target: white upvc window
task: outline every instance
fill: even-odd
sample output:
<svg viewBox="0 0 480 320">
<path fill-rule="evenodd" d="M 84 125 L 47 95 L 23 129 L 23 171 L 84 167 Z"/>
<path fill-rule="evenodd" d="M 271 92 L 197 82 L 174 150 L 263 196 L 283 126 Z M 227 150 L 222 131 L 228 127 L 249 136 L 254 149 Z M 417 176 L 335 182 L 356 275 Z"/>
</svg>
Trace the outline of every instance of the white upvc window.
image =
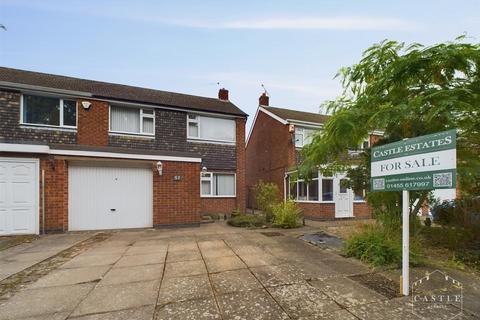
<svg viewBox="0 0 480 320">
<path fill-rule="evenodd" d="M 231 119 L 210 117 L 194 114 L 187 114 L 187 139 L 197 140 L 218 142 L 231 143 L 235 143 L 236 137 L 236 125 L 235 120 Z"/>
<path fill-rule="evenodd" d="M 221 173 L 205 172 L 201 172 L 200 183 L 200 189 L 201 197 L 236 197 L 236 175 L 233 173 Z"/>
<path fill-rule="evenodd" d="M 155 112 L 153 109 L 145 108 L 140 108 L 111 105 L 110 108 L 110 132 L 117 133 L 147 135 L 153 136 L 155 133 Z"/>
<path fill-rule="evenodd" d="M 315 129 L 302 127 L 295 126 L 295 147 L 300 148 L 312 142 L 312 140 L 316 130 Z"/>
<path fill-rule="evenodd" d="M 50 127 L 75 128 L 77 127 L 77 104 L 75 99 L 64 99 L 51 96 L 41 95 L 23 94 L 21 98 L 20 124 Z"/>
<path fill-rule="evenodd" d="M 289 187 L 287 191 L 287 196 L 291 199 L 300 202 L 309 202 L 332 203 L 334 199 L 333 200 L 333 195 L 334 177 L 325 177 L 321 176 L 316 172 L 315 175 L 307 182 L 303 179 L 297 179 L 295 180 L 288 176 L 287 177 L 286 183 Z"/>
</svg>

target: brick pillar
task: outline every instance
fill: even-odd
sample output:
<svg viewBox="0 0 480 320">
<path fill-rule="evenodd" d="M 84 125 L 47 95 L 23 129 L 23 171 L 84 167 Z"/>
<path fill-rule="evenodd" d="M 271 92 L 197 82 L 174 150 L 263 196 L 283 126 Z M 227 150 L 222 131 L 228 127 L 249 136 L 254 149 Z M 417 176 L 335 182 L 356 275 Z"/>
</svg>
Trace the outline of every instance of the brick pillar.
<svg viewBox="0 0 480 320">
<path fill-rule="evenodd" d="M 236 205 L 242 213 L 246 210 L 246 160 L 245 153 L 246 155 L 245 144 L 245 131 L 246 119 L 242 118 L 236 120 L 236 149 L 237 161 L 236 165 L 237 169 L 236 174 L 236 197 L 237 201 Z"/>
<path fill-rule="evenodd" d="M 68 165 L 66 160 L 59 160 L 51 158 L 41 159 L 40 166 L 41 170 L 45 170 L 45 230 L 48 232 L 68 231 Z M 40 231 L 43 231 L 42 221 L 43 223 L 42 200 L 42 191 L 41 189 L 39 205 L 40 203 Z"/>
<path fill-rule="evenodd" d="M 107 102 L 83 99 L 79 99 L 77 102 L 78 117 L 77 132 L 77 143 L 81 145 L 104 146 L 108 145 L 109 115 L 109 105 Z M 90 107 L 86 109 L 82 106 L 82 102 L 87 102 L 87 101 L 91 103 Z"/>
</svg>

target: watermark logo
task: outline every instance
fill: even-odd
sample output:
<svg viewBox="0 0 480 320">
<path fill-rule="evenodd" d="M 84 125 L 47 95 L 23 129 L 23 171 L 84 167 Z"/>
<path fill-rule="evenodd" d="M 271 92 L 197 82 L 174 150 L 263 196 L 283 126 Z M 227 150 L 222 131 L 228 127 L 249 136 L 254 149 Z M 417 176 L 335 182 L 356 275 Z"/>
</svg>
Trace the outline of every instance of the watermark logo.
<svg viewBox="0 0 480 320">
<path fill-rule="evenodd" d="M 423 319 L 455 319 L 463 314 L 463 284 L 440 270 L 436 270 L 427 274 L 423 277 L 412 283 L 411 287 L 412 295 L 412 313 Z"/>
</svg>

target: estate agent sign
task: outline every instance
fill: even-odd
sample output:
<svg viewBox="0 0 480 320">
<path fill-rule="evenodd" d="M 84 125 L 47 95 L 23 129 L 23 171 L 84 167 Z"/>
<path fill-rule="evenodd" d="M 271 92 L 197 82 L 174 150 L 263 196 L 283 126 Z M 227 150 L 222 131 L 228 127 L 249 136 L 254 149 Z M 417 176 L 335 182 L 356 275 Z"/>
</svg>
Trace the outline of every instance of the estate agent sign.
<svg viewBox="0 0 480 320">
<path fill-rule="evenodd" d="M 389 144 L 371 148 L 371 179 L 372 191 L 402 191 L 402 266 L 401 291 L 403 295 L 409 295 L 409 238 L 410 190 L 427 190 L 449 188 L 455 188 L 456 184 L 456 129 L 404 140 Z"/>
<path fill-rule="evenodd" d="M 377 147 L 372 147 L 371 166 L 371 179 L 372 191 L 428 190 L 450 188 L 455 188 L 456 184 L 456 129 L 409 139 Z"/>
</svg>

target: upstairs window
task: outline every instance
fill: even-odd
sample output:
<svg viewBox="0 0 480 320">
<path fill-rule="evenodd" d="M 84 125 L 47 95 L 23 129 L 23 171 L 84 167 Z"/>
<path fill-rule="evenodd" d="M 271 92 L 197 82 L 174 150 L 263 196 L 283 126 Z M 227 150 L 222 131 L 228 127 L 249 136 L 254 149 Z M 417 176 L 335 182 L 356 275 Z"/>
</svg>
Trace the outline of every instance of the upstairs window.
<svg viewBox="0 0 480 320">
<path fill-rule="evenodd" d="M 77 106 L 75 100 L 70 100 L 44 96 L 28 95 L 22 95 L 22 117 L 21 122 L 24 124 L 29 124 L 45 126 L 54 126 L 75 128 L 77 121 Z"/>
<path fill-rule="evenodd" d="M 235 174 L 227 173 L 221 173 L 201 172 L 201 197 L 235 197 Z"/>
<path fill-rule="evenodd" d="M 187 137 L 190 139 L 195 139 L 212 141 L 227 142 L 235 142 L 235 136 L 236 132 L 235 125 L 235 120 L 202 116 L 193 114 L 189 114 L 187 117 Z"/>
<path fill-rule="evenodd" d="M 155 114 L 153 109 L 137 108 L 118 106 L 110 106 L 110 131 L 114 132 L 132 134 L 154 135 L 155 121 Z"/>
<path fill-rule="evenodd" d="M 295 147 L 300 148 L 312 142 L 312 140 L 316 130 L 314 129 L 307 128 L 301 127 L 295 127 Z"/>
</svg>

